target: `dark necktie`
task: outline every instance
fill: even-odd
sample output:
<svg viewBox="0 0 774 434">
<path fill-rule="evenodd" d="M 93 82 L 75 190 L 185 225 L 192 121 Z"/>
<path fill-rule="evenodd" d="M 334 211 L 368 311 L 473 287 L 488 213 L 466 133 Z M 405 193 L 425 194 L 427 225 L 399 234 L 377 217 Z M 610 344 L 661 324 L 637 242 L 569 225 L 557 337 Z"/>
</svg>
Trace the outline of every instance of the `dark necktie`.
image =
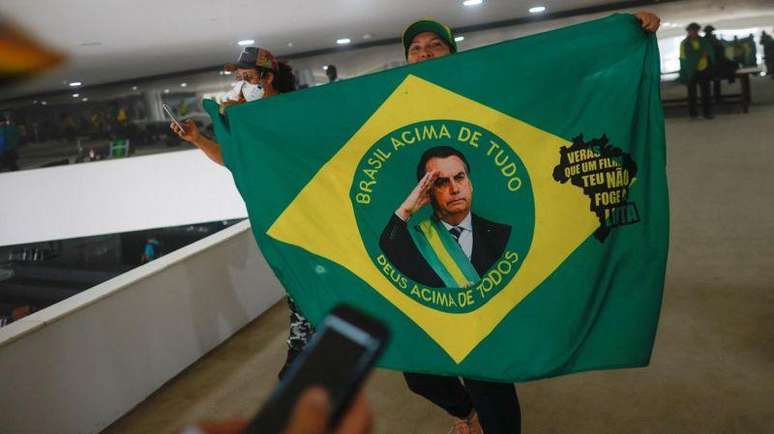
<svg viewBox="0 0 774 434">
<path fill-rule="evenodd" d="M 457 241 L 459 244 L 459 238 L 461 234 L 463 231 L 463 229 L 455 226 L 449 229 L 449 233 L 454 237 L 455 241 Z"/>
</svg>

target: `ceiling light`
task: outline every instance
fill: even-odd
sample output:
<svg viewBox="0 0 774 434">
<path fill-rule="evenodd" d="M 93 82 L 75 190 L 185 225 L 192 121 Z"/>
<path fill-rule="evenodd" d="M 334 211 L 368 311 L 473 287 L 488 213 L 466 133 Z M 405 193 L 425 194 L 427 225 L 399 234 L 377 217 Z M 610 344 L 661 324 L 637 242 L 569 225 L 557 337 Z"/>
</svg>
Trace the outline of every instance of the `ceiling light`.
<svg viewBox="0 0 774 434">
<path fill-rule="evenodd" d="M 138 86 L 132 86 L 132 90 L 135 91 L 139 90 L 138 89 Z"/>
<path fill-rule="evenodd" d="M 352 41 L 348 38 L 340 38 L 342 39 L 337 39 L 336 43 L 340 45 L 345 45 L 350 43 Z"/>
<path fill-rule="evenodd" d="M 483 3 L 483 0 L 467 0 L 463 1 L 463 3 L 464 6 L 474 6 L 479 5 Z"/>
<path fill-rule="evenodd" d="M 529 9 L 529 12 L 534 14 L 535 13 L 540 13 L 545 11 L 547 7 L 543 6 L 536 6 Z"/>
<path fill-rule="evenodd" d="M 33 100 L 33 104 L 37 104 L 39 102 L 37 100 Z"/>
<path fill-rule="evenodd" d="M 181 83 L 180 86 L 184 88 L 187 87 L 187 83 L 183 82 L 185 83 Z"/>
<path fill-rule="evenodd" d="M 47 105 L 47 102 L 45 101 L 41 101 L 41 105 Z"/>
<path fill-rule="evenodd" d="M 170 89 L 165 89 L 164 88 L 163 93 L 167 94 L 170 93 Z"/>
<path fill-rule="evenodd" d="M 368 40 L 372 38 L 373 36 L 369 33 L 367 33 L 362 36 L 362 37 L 364 40 Z"/>
<path fill-rule="evenodd" d="M 236 43 L 240 46 L 246 46 L 251 45 L 255 43 L 255 41 L 251 39 L 247 39 L 245 40 L 241 40 Z"/>
<path fill-rule="evenodd" d="M 69 85 L 71 87 L 77 87 L 82 85 L 82 82 L 70 82 Z"/>
<path fill-rule="evenodd" d="M 86 97 L 82 98 L 83 103 L 84 102 L 86 102 L 89 100 L 87 99 L 89 98 Z"/>
<path fill-rule="evenodd" d="M 73 93 L 75 94 L 72 94 L 73 99 L 74 98 L 77 98 L 81 95 L 77 93 Z"/>
<path fill-rule="evenodd" d="M 464 36 L 456 36 L 454 39 L 455 42 L 459 42 L 464 40 L 465 39 Z"/>
<path fill-rule="evenodd" d="M 290 42 L 286 45 L 291 48 L 292 48 L 294 44 L 292 43 L 294 42 Z"/>
</svg>

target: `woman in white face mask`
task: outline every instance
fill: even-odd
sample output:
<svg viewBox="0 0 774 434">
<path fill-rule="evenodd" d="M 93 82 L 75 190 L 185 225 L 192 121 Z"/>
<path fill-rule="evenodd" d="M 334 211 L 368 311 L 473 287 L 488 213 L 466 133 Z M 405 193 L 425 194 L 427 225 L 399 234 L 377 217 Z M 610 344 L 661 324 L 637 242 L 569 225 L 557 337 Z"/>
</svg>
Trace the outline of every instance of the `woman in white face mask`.
<svg viewBox="0 0 774 434">
<path fill-rule="evenodd" d="M 237 82 L 233 89 L 226 95 L 226 99 L 221 105 L 221 112 L 231 105 L 254 101 L 295 90 L 295 78 L 291 68 L 287 64 L 277 61 L 273 55 L 266 49 L 255 47 L 246 47 L 240 55 L 236 63 L 225 65 L 225 70 L 236 73 Z M 179 128 L 176 124 L 171 123 L 170 127 L 180 138 L 193 144 L 203 151 L 209 158 L 220 165 L 224 164 L 219 144 L 201 134 L 192 119 L 181 122 L 183 128 Z"/>
</svg>

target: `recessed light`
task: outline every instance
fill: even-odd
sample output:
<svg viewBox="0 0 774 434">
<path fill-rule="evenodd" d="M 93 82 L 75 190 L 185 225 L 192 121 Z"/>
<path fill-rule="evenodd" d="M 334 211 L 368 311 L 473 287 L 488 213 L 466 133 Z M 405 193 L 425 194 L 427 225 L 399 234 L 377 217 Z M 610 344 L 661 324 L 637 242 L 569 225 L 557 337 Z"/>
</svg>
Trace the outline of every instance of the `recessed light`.
<svg viewBox="0 0 774 434">
<path fill-rule="evenodd" d="M 540 13 L 545 11 L 547 7 L 543 6 L 536 6 L 529 9 L 530 14 L 531 13 Z"/>
<path fill-rule="evenodd" d="M 466 38 L 463 36 L 457 36 L 454 38 L 455 42 L 459 42 L 464 40 Z"/>
<path fill-rule="evenodd" d="M 170 93 L 170 89 L 165 89 L 164 88 L 163 93 L 167 94 Z"/>
<path fill-rule="evenodd" d="M 74 98 L 77 98 L 81 95 L 77 93 L 73 93 L 75 94 L 72 94 L 73 99 Z"/>
<path fill-rule="evenodd" d="M 132 86 L 132 88 L 131 88 L 133 91 L 137 91 L 138 90 L 138 86 Z"/>
<path fill-rule="evenodd" d="M 47 105 L 47 102 L 45 101 L 41 101 L 41 105 Z"/>
<path fill-rule="evenodd" d="M 232 71 L 222 71 L 224 75 L 231 75 L 232 73 Z"/>
<path fill-rule="evenodd" d="M 69 85 L 71 87 L 77 87 L 82 85 L 82 82 L 70 82 Z"/>
<path fill-rule="evenodd" d="M 328 65 L 326 65 L 322 67 L 322 69 L 327 71 L 328 67 Z"/>
<path fill-rule="evenodd" d="M 463 3 L 464 6 L 474 6 L 479 5 L 483 3 L 483 0 L 467 0 L 463 1 Z"/>
<path fill-rule="evenodd" d="M 374 36 L 369 33 L 367 33 L 362 36 L 362 37 L 364 40 L 368 40 L 372 38 Z"/>
<path fill-rule="evenodd" d="M 294 44 L 292 43 L 294 42 L 290 42 L 286 45 L 291 48 L 292 48 Z"/>
<path fill-rule="evenodd" d="M 180 86 L 185 88 L 185 86 L 186 88 L 188 84 L 184 82 L 180 84 Z"/>
<path fill-rule="evenodd" d="M 251 45 L 255 43 L 255 41 L 251 39 L 247 39 L 245 40 L 241 40 L 236 43 L 240 46 L 246 46 Z"/>
<path fill-rule="evenodd" d="M 83 103 L 84 102 L 87 102 L 88 101 L 88 97 L 86 97 L 82 98 Z"/>
<path fill-rule="evenodd" d="M 347 38 L 341 38 L 336 40 L 336 43 L 340 45 L 345 45 L 350 43 L 351 41 L 351 39 Z"/>
<path fill-rule="evenodd" d="M 37 100 L 32 100 L 34 101 L 31 103 L 36 104 L 39 102 Z"/>
</svg>

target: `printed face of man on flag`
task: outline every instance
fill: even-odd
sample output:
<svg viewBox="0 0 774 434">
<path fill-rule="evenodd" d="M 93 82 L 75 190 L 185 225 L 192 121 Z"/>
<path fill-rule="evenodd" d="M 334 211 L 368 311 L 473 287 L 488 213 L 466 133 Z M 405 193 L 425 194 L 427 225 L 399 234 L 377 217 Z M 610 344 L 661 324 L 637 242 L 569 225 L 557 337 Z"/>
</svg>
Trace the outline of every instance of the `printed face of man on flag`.
<svg viewBox="0 0 774 434">
<path fill-rule="evenodd" d="M 470 165 L 462 152 L 449 146 L 435 146 L 423 153 L 417 165 L 418 183 L 398 208 L 383 231 L 380 241 L 380 247 L 387 258 L 401 272 L 416 282 L 432 287 L 466 288 L 480 281 L 482 276 L 503 254 L 510 235 L 510 226 L 492 222 L 471 213 L 473 186 L 470 176 Z M 427 203 L 431 204 L 432 212 L 429 218 L 413 218 Z"/>
<path fill-rule="evenodd" d="M 451 225 L 455 225 L 462 221 L 470 211 L 472 199 L 473 187 L 465 164 L 456 154 L 443 158 L 432 158 L 425 163 L 425 173 L 431 183 L 431 187 L 428 192 L 435 215 L 440 219 Z"/>
</svg>

